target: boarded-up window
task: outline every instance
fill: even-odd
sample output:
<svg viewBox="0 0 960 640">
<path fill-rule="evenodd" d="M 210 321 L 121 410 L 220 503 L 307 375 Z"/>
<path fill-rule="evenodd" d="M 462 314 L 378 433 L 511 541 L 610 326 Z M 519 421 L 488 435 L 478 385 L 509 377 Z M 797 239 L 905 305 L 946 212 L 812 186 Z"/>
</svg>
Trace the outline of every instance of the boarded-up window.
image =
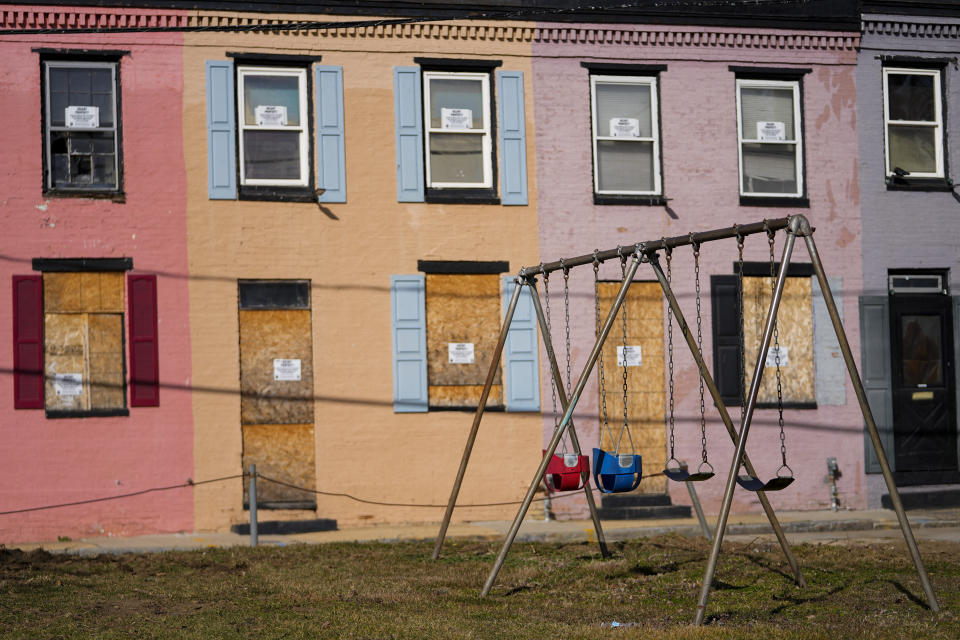
<svg viewBox="0 0 960 640">
<path fill-rule="evenodd" d="M 49 272 L 43 274 L 44 304 L 44 319 L 45 407 L 48 413 L 57 414 L 126 412 L 123 333 L 124 285 L 123 272 Z"/>
<path fill-rule="evenodd" d="M 814 371 L 813 324 L 811 281 L 810 277 L 787 277 L 777 317 L 777 325 L 779 338 L 782 399 L 785 404 L 798 405 L 810 405 L 816 403 L 816 395 Z M 747 364 L 744 380 L 744 388 L 748 388 L 755 364 L 772 293 L 770 277 L 743 277 L 743 300 L 744 312 L 743 323 L 745 360 Z M 777 377 L 772 353 L 760 386 L 757 402 L 761 407 L 775 405 L 777 401 Z M 771 339 L 771 351 L 775 345 Z"/>
<path fill-rule="evenodd" d="M 496 274 L 437 274 L 427 273 L 426 277 L 427 371 L 429 406 L 433 408 L 477 408 L 502 324 L 500 300 L 500 276 Z M 499 408 L 504 406 L 501 370 L 497 370 L 486 406 Z"/>
</svg>

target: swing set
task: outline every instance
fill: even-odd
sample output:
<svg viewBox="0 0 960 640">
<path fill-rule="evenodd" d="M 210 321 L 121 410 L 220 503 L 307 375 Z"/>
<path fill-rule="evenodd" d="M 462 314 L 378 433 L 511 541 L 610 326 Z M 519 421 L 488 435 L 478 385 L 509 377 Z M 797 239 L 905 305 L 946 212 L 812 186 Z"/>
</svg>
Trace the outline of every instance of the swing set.
<svg viewBox="0 0 960 640">
<path fill-rule="evenodd" d="M 594 366 L 599 362 L 602 423 L 601 432 L 608 431 L 615 450 L 593 449 L 593 477 L 598 489 L 606 494 L 634 490 L 642 480 L 640 455 L 618 453 L 625 432 L 633 446 L 627 418 L 626 311 L 622 314 L 624 421 L 616 440 L 608 423 L 602 351 L 641 263 L 649 263 L 668 303 L 669 458 L 662 473 L 671 480 L 689 483 L 709 480 L 716 474 L 708 459 L 706 436 L 705 389 L 709 394 L 735 447 L 693 623 L 702 625 L 736 486 L 756 493 L 800 588 L 807 585 L 766 493 L 785 489 L 795 479 L 786 457 L 777 316 L 792 252 L 798 236 L 805 242 L 849 375 L 901 529 L 932 612 L 940 610 L 894 481 L 813 237 L 813 230 L 804 215 L 795 216 L 638 243 L 629 252 L 619 247 L 520 270 L 441 526 L 432 555 L 438 558 L 453 511 L 522 288 L 528 287 L 550 365 L 552 394 L 558 396 L 562 415 L 555 423 L 554 432 L 480 595 L 486 596 L 491 589 L 540 484 L 544 481 L 551 490 L 584 490 L 602 557 L 609 555 L 589 481 L 589 460 L 581 452 L 572 416 Z M 738 249 L 738 267 L 740 323 L 740 424 L 737 430 L 703 359 L 700 296 L 700 246 L 705 243 L 736 237 Z M 675 321 L 699 369 L 701 460 L 695 473 L 675 457 L 673 325 Z M 743 323 L 743 250 L 745 237 L 763 232 L 767 236 L 770 256 L 771 296 L 748 392 L 746 386 Z M 759 478 L 745 450 L 768 353 L 772 354 L 777 376 L 777 403 L 782 463 L 774 477 L 765 481 Z M 592 263 L 594 271 L 596 340 L 576 384 L 571 387 L 569 324 L 569 269 Z M 693 248 L 697 317 L 696 338 L 687 323 L 672 288 L 673 250 L 686 245 Z M 563 271 L 566 330 L 567 381 L 565 390 L 552 345 L 549 312 L 549 273 Z M 599 264 L 614 258 L 620 259 L 622 279 L 616 298 L 601 326 L 598 300 Z M 785 235 L 780 269 L 773 260 L 777 232 Z M 541 307 L 535 276 L 542 274 L 548 314 Z M 665 255 L 666 273 L 661 269 L 659 252 Z M 561 439 L 565 448 L 556 455 Z M 570 445 L 568 453 L 565 436 L 569 437 Z"/>
</svg>

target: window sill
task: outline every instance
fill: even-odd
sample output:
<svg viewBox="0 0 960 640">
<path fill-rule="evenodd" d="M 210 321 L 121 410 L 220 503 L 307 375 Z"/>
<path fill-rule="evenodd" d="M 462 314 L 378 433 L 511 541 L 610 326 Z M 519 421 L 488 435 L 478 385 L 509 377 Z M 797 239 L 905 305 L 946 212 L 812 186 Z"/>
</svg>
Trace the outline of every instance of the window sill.
<svg viewBox="0 0 960 640">
<path fill-rule="evenodd" d="M 129 409 L 98 409 L 100 410 L 78 411 L 52 410 L 46 410 L 46 418 L 50 419 L 73 418 L 102 417 L 129 417 Z"/>
<path fill-rule="evenodd" d="M 118 203 L 126 203 L 125 192 L 113 191 L 84 190 L 44 189 L 42 193 L 43 196 L 49 198 L 75 198 L 92 199 L 109 200 Z"/>
<path fill-rule="evenodd" d="M 477 409 L 476 404 L 471 406 L 428 406 L 428 412 L 467 412 L 474 413 Z M 501 405 L 488 405 L 484 409 L 485 412 L 505 412 L 506 410 L 505 406 Z"/>
<path fill-rule="evenodd" d="M 312 187 L 282 187 L 260 186 L 240 186 L 238 192 L 238 200 L 263 201 L 292 202 L 316 202 L 317 195 Z"/>
<path fill-rule="evenodd" d="M 629 195 L 597 194 L 593 194 L 593 201 L 595 205 L 623 205 L 646 206 L 666 206 L 667 200 L 664 196 L 658 195 Z"/>
<path fill-rule="evenodd" d="M 783 409 L 788 410 L 816 410 L 818 407 L 816 402 L 784 402 L 782 405 Z M 756 409 L 778 409 L 778 405 L 774 402 L 772 403 L 756 403 Z"/>
<path fill-rule="evenodd" d="M 771 196 L 749 196 L 741 195 L 739 201 L 740 206 L 771 207 L 784 207 L 809 208 L 809 201 L 807 197 Z"/>
<path fill-rule="evenodd" d="M 425 195 L 425 202 L 430 203 L 471 204 L 479 204 L 500 205 L 500 200 L 495 190 L 491 189 L 479 188 L 481 189 L 427 189 Z"/>
<path fill-rule="evenodd" d="M 889 191 L 915 191 L 938 192 L 948 192 L 953 191 L 953 186 L 952 182 L 945 178 L 914 178 L 890 176 L 886 178 L 886 189 Z"/>
</svg>

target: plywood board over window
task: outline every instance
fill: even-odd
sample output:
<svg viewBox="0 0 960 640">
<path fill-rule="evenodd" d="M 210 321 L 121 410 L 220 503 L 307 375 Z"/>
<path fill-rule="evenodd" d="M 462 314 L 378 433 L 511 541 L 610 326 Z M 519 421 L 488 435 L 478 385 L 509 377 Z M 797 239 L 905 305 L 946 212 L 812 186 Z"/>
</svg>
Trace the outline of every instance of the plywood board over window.
<svg viewBox="0 0 960 640">
<path fill-rule="evenodd" d="M 119 272 L 44 272 L 45 388 L 45 408 L 52 412 L 81 412 L 123 410 L 125 406 L 125 382 L 123 348 L 123 321 L 124 299 L 123 274 Z"/>
<path fill-rule="evenodd" d="M 624 422 L 623 367 L 618 365 L 617 347 L 623 347 L 623 314 L 626 313 L 627 323 L 626 343 L 628 347 L 640 347 L 641 365 L 627 367 L 627 423 L 632 441 L 625 431 L 620 442 L 619 452 L 642 454 L 644 468 L 648 470 L 662 469 L 666 462 L 664 362 L 664 334 L 662 292 L 659 284 L 652 282 L 636 282 L 631 285 L 624 303 L 603 348 L 603 372 L 609 430 L 602 428 L 601 449 L 614 452 Z M 599 304 L 601 321 L 606 317 L 621 286 L 619 282 L 602 282 L 599 286 Z M 666 480 L 663 476 L 645 479 L 637 491 L 645 493 L 662 493 L 666 491 Z"/>
<path fill-rule="evenodd" d="M 813 324 L 811 281 L 809 277 L 787 277 L 777 317 L 779 344 L 786 352 L 786 362 L 781 365 L 781 377 L 782 399 L 785 404 L 814 404 L 816 400 L 814 369 Z M 749 389 L 765 321 L 771 298 L 771 279 L 767 277 L 744 277 L 743 284 L 745 373 L 744 388 Z M 777 382 L 776 369 L 771 366 L 765 370 L 759 391 L 757 401 L 759 405 L 771 406 L 777 404 Z"/>
<path fill-rule="evenodd" d="M 476 408 L 479 402 L 501 327 L 499 274 L 426 274 L 427 371 L 429 407 Z M 450 343 L 468 343 L 473 345 L 474 363 L 451 363 Z M 487 402 L 487 407 L 504 407 L 502 376 L 498 369 Z"/>
</svg>

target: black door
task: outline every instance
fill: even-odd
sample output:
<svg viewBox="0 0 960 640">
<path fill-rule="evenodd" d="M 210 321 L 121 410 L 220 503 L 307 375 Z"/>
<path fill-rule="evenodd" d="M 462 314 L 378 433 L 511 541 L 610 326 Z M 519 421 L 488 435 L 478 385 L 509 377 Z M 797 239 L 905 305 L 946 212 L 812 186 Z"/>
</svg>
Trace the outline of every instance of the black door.
<svg viewBox="0 0 960 640">
<path fill-rule="evenodd" d="M 895 461 L 898 484 L 919 484 L 954 482 L 958 480 L 957 430 L 953 356 L 954 350 L 953 340 L 951 298 L 943 295 L 898 295 L 891 297 L 891 320 Z"/>
</svg>

